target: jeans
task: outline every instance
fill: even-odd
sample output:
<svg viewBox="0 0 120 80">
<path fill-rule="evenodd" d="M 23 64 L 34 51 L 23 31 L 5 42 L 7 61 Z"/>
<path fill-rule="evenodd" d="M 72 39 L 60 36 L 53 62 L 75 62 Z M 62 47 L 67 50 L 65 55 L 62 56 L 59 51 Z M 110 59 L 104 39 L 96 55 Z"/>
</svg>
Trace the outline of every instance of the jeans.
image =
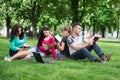
<svg viewBox="0 0 120 80">
<path fill-rule="evenodd" d="M 40 51 L 37 46 L 35 46 L 33 47 L 32 48 L 28 50 L 28 52 L 32 57 L 33 55 L 32 51 L 33 52 L 39 52 L 42 57 L 46 55 Z"/>
<path fill-rule="evenodd" d="M 57 58 L 67 58 L 67 57 L 59 52 L 57 52 Z"/>
<path fill-rule="evenodd" d="M 90 61 L 93 61 L 97 59 L 97 58 L 90 53 L 92 49 L 93 50 L 94 50 L 99 57 L 102 57 L 100 56 L 104 55 L 103 51 L 101 50 L 99 46 L 95 43 L 93 45 L 86 47 L 76 51 L 76 52 L 71 55 L 71 58 L 76 60 L 81 59 L 83 59 L 87 57 Z"/>
</svg>

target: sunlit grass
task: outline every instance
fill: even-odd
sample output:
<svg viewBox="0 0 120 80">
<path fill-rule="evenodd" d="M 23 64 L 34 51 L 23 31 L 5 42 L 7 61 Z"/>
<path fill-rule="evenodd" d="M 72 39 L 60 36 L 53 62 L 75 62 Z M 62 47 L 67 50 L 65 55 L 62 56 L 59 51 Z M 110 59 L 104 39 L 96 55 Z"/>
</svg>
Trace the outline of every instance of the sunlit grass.
<svg viewBox="0 0 120 80">
<path fill-rule="evenodd" d="M 9 44 L 9 39 L 4 38 L 0 38 L 0 80 L 120 80 L 120 55 L 119 57 L 120 51 L 119 52 L 120 47 L 120 43 L 106 42 L 97 42 L 105 53 L 111 52 L 112 54 L 110 61 L 106 62 L 108 63 L 103 64 L 91 62 L 88 59 L 75 61 L 70 59 L 69 59 L 62 61 L 54 61 L 54 63 L 52 64 L 42 64 L 38 63 L 34 60 L 15 60 L 11 62 L 8 62 L 4 61 L 4 58 L 7 54 L 8 56 Z M 30 39 L 29 38 L 28 43 L 31 43 L 31 45 L 36 45 L 37 41 L 37 40 Z M 92 52 L 94 54 L 95 54 L 93 50 Z"/>
</svg>

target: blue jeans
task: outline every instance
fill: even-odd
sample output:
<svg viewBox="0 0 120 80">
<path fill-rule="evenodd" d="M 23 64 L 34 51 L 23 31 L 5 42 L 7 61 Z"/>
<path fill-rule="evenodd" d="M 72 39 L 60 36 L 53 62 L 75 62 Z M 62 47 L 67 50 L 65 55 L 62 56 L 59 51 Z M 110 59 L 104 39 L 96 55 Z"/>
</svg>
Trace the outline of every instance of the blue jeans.
<svg viewBox="0 0 120 80">
<path fill-rule="evenodd" d="M 93 45 L 83 48 L 77 51 L 71 55 L 71 58 L 76 60 L 81 59 L 83 59 L 87 57 L 90 61 L 92 61 L 96 60 L 96 57 L 94 56 L 90 53 L 92 49 L 93 50 L 94 50 L 99 57 L 102 57 L 100 56 L 104 55 L 103 51 L 101 50 L 99 46 L 95 43 Z"/>
<path fill-rule="evenodd" d="M 32 57 L 33 55 L 32 51 L 33 52 L 39 52 L 42 57 L 46 55 L 40 51 L 37 46 L 35 46 L 33 47 L 32 48 L 28 50 L 28 52 Z"/>
<path fill-rule="evenodd" d="M 57 58 L 67 58 L 67 57 L 59 52 L 58 54 L 57 52 Z"/>
</svg>

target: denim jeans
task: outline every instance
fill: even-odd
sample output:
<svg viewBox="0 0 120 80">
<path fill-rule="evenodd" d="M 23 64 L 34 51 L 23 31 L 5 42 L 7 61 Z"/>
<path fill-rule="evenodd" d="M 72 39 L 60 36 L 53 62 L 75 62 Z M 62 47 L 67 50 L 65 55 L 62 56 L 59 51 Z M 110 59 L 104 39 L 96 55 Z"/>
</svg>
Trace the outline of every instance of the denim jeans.
<svg viewBox="0 0 120 80">
<path fill-rule="evenodd" d="M 87 57 L 90 61 L 93 61 L 97 58 L 95 56 L 90 53 L 92 49 L 93 50 L 94 50 L 99 57 L 102 57 L 100 56 L 104 55 L 103 51 L 101 50 L 99 46 L 95 43 L 93 45 L 86 47 L 76 51 L 76 52 L 71 55 L 71 58 L 76 60 L 81 59 L 83 59 Z"/>
<path fill-rule="evenodd" d="M 59 52 L 58 54 L 57 52 L 57 58 L 67 58 L 67 57 Z"/>
<path fill-rule="evenodd" d="M 40 51 L 37 46 L 35 46 L 33 47 L 32 48 L 28 50 L 28 52 L 32 57 L 33 55 L 32 51 L 33 52 L 39 52 L 42 57 L 46 55 Z"/>
</svg>

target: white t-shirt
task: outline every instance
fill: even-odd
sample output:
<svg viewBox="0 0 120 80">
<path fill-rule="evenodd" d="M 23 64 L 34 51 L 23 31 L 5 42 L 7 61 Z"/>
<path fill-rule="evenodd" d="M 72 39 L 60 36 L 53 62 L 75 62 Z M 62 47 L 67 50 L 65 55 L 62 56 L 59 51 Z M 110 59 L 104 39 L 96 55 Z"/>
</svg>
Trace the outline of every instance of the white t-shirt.
<svg viewBox="0 0 120 80">
<path fill-rule="evenodd" d="M 82 34 L 79 34 L 78 37 L 77 41 L 76 39 L 73 39 L 75 38 L 71 35 L 69 36 L 67 40 L 68 45 L 70 53 L 71 56 L 74 52 L 75 52 L 77 51 L 70 46 L 71 44 L 82 45 L 82 39 L 83 41 L 82 36 Z"/>
</svg>

